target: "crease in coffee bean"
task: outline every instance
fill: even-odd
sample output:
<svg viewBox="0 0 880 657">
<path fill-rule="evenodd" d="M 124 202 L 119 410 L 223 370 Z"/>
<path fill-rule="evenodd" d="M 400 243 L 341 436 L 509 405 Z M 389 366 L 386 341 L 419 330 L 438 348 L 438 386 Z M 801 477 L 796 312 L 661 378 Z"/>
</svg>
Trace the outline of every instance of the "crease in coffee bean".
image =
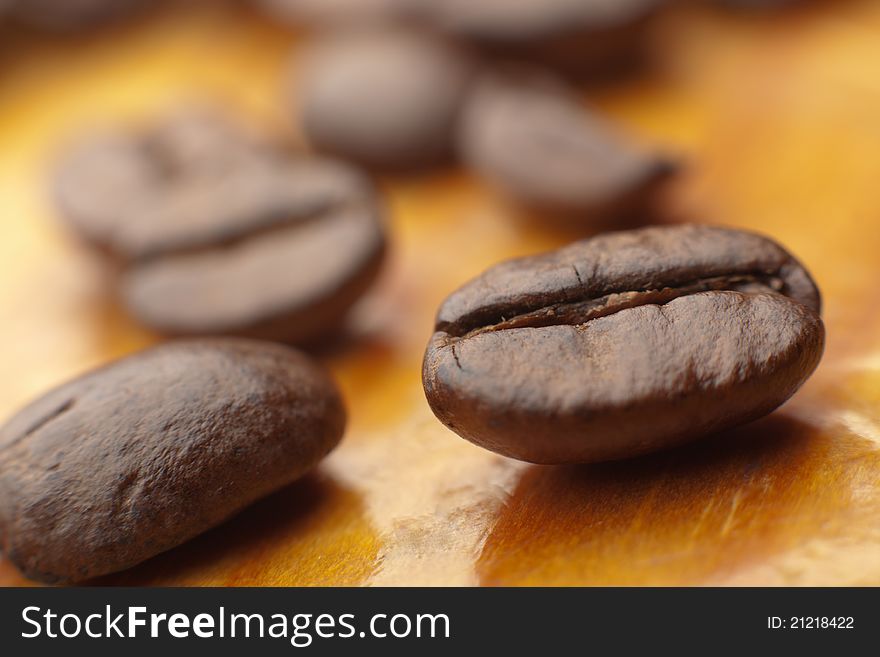
<svg viewBox="0 0 880 657">
<path fill-rule="evenodd" d="M 249 224 L 246 229 L 230 230 L 227 235 L 221 236 L 214 235 L 210 240 L 193 239 L 189 244 L 182 243 L 170 248 L 159 247 L 143 251 L 132 260 L 139 264 L 146 264 L 173 256 L 192 256 L 234 249 L 239 245 L 265 237 L 274 233 L 280 233 L 304 227 L 311 224 L 329 220 L 337 216 L 341 216 L 350 211 L 362 211 L 360 203 L 363 199 L 353 199 L 334 203 L 328 202 L 322 208 L 316 203 L 309 212 L 298 208 L 294 211 L 281 210 L 271 213 L 271 218 L 264 218 L 260 225 Z"/>
<path fill-rule="evenodd" d="M 4 446 L 3 450 L 8 450 L 20 444 L 34 434 L 39 430 L 68 411 L 76 404 L 76 398 L 69 398 L 41 417 L 25 430 L 21 435 Z"/>
<path fill-rule="evenodd" d="M 451 343 L 470 338 L 480 334 L 522 328 L 537 328 L 560 325 L 582 326 L 592 320 L 607 316 L 623 310 L 645 305 L 664 305 L 678 298 L 704 292 L 721 291 L 738 291 L 747 293 L 766 292 L 785 295 L 785 283 L 778 273 L 759 272 L 759 273 L 703 278 L 673 286 L 651 289 L 616 291 L 599 297 L 552 305 L 507 317 L 501 315 L 486 324 L 472 328 L 465 325 L 444 327 Z M 571 265 L 580 284 L 584 285 L 576 267 Z"/>
</svg>

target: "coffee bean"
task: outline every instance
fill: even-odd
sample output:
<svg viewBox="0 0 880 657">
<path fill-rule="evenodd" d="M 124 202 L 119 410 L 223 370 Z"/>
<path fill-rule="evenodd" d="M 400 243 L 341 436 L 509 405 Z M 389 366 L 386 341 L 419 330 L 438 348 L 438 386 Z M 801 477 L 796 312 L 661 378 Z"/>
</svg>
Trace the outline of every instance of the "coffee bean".
<svg viewBox="0 0 880 657">
<path fill-rule="evenodd" d="M 129 15 L 149 5 L 149 0 L 13 0 L 12 14 L 18 22 L 38 29 L 61 32 L 81 29 L 113 21 Z"/>
<path fill-rule="evenodd" d="M 80 236 L 115 255 L 124 255 L 125 248 L 118 233 L 131 229 L 131 216 L 141 208 L 185 192 L 193 186 L 216 187 L 215 194 L 222 194 L 224 184 L 238 173 L 249 175 L 252 168 L 267 168 L 279 156 L 265 139 L 248 131 L 214 108 L 205 106 L 188 106 L 169 113 L 141 131 L 103 131 L 87 135 L 67 150 L 58 165 L 54 183 L 55 195 L 63 215 Z M 198 225 L 210 226 L 210 217 L 202 217 Z M 151 224 L 157 213 L 147 208 Z"/>
<path fill-rule="evenodd" d="M 396 30 L 380 29 L 335 34 L 318 41 L 304 56 L 301 66 L 293 76 L 297 89 L 295 93 L 304 133 L 316 149 L 380 168 L 405 169 L 429 166 L 448 158 L 452 150 L 454 124 L 470 74 L 468 60 L 453 48 L 426 35 Z"/>
<path fill-rule="evenodd" d="M 440 31 L 482 46 L 486 52 L 548 65 L 577 75 L 590 77 L 600 75 L 639 60 L 647 29 L 665 0 L 479 0 L 423 0 L 417 7 L 422 20 Z"/>
<path fill-rule="evenodd" d="M 54 180 L 54 194 L 62 215 L 80 237 L 102 249 L 113 250 L 114 235 L 120 225 L 124 225 L 124 218 L 131 209 L 147 202 L 162 186 L 162 175 L 145 154 L 137 141 L 124 134 L 107 133 L 95 135 L 74 145 L 63 157 Z"/>
<path fill-rule="evenodd" d="M 466 42 L 488 55 L 515 58 L 550 66 L 579 77 L 603 76 L 641 60 L 647 29 L 666 0 L 482 0 L 475 2 L 468 0 L 255 0 L 272 17 L 287 24 L 332 27 L 372 24 L 395 24 L 418 28 Z"/>
<path fill-rule="evenodd" d="M 290 153 L 240 131 L 218 117 L 201 111 L 179 115 L 139 135 L 116 135 L 90 140 L 63 160 L 55 183 L 61 211 L 84 237 L 108 251 L 123 263 L 119 288 L 126 307 L 146 326 L 171 335 L 229 334 L 297 342 L 307 341 L 340 324 L 346 312 L 375 280 L 386 248 L 382 211 L 374 186 L 362 173 L 340 162 Z"/>
<path fill-rule="evenodd" d="M 410 6 L 415 5 L 424 0 L 256 0 L 257 4 L 263 8 L 271 16 L 285 23 L 296 25 L 316 25 L 320 26 L 335 25 L 343 23 L 360 24 L 367 22 L 380 22 L 393 20 L 405 16 Z"/>
<path fill-rule="evenodd" d="M 423 0 L 421 4 L 423 14 L 432 18 L 440 26 L 459 34 L 500 43 L 517 43 L 533 41 L 538 39 L 593 30 L 599 31 L 630 22 L 650 12 L 662 4 L 662 0 L 484 0 L 477 2 L 466 0 Z"/>
<path fill-rule="evenodd" d="M 269 137 L 235 121 L 220 109 L 209 105 L 185 105 L 161 117 L 141 135 L 141 143 L 145 153 L 160 167 L 166 178 L 171 180 L 187 176 L 203 176 L 228 171 L 256 159 L 281 155 L 280 144 L 274 143 Z"/>
<path fill-rule="evenodd" d="M 776 243 L 755 234 L 713 227 L 683 225 L 604 234 L 552 252 L 498 264 L 453 293 L 441 306 L 424 362 L 423 381 L 429 405 L 441 421 L 464 438 L 498 453 L 536 463 L 590 462 L 631 457 L 692 440 L 766 415 L 789 398 L 815 370 L 823 352 L 824 336 L 819 293 L 805 269 Z"/>
<path fill-rule="evenodd" d="M 650 207 L 655 194 L 675 168 L 670 160 L 635 144 L 603 118 L 585 108 L 567 87 L 554 78 L 517 68 L 484 77 L 471 93 L 463 114 L 458 141 L 460 152 L 465 162 L 506 194 L 527 206 L 568 214 L 584 220 L 603 220 L 640 212 Z"/>
<path fill-rule="evenodd" d="M 281 345 L 236 339 L 171 342 L 130 356 L 62 385 L 24 408 L 0 429 L 0 545 L 6 557 L 28 577 L 46 582 L 76 581 L 124 569 L 171 548 L 220 523 L 254 501 L 296 480 L 337 445 L 344 430 L 345 414 L 339 392 L 327 374 L 303 354 Z"/>
</svg>

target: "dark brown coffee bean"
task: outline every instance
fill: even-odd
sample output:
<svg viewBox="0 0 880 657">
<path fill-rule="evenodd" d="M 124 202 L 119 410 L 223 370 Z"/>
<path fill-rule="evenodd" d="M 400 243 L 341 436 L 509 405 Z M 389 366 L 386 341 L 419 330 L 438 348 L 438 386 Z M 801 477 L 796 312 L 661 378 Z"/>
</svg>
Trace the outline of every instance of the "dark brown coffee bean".
<svg viewBox="0 0 880 657">
<path fill-rule="evenodd" d="M 164 117 L 148 128 L 139 132 L 107 131 L 88 135 L 68 149 L 59 162 L 54 182 L 55 196 L 64 217 L 82 238 L 116 255 L 124 256 L 126 250 L 118 234 L 133 229 L 131 215 L 156 202 L 160 202 L 195 184 L 204 187 L 215 185 L 217 194 L 222 194 L 223 183 L 241 170 L 247 176 L 252 165 L 267 167 L 271 147 L 257 136 L 249 133 L 216 110 L 202 106 L 183 108 Z M 145 208 L 149 223 L 156 221 L 156 213 Z M 198 222 L 202 227 L 211 225 L 209 215 Z M 161 215 L 157 220 L 170 223 Z"/>
<path fill-rule="evenodd" d="M 455 33 L 499 43 L 522 43 L 544 38 L 593 30 L 599 31 L 630 22 L 654 10 L 663 0 L 482 0 L 476 3 L 469 0 L 421 0 L 421 10 L 424 15 L 432 17 L 438 26 L 451 30 Z"/>
<path fill-rule="evenodd" d="M 88 239 L 106 249 L 123 263 L 120 287 L 123 300 L 134 316 L 153 329 L 173 335 L 231 334 L 303 343 L 339 324 L 347 311 L 375 280 L 385 251 L 385 236 L 381 206 L 372 183 L 357 170 L 339 162 L 281 151 L 219 119 L 200 112 L 181 115 L 141 135 L 105 137 L 78 148 L 62 162 L 56 184 L 59 204 L 73 226 Z"/>
<path fill-rule="evenodd" d="M 685 225 L 606 234 L 545 254 L 498 264 L 454 293 L 442 304 L 424 361 L 423 380 L 428 401 L 437 417 L 456 433 L 477 444 L 507 456 L 538 463 L 574 463 L 626 458 L 678 444 L 764 416 L 789 398 L 817 367 L 825 344 L 819 294 L 807 271 L 782 248 L 762 236 L 720 228 Z"/>
<path fill-rule="evenodd" d="M 65 31 L 81 29 L 109 22 L 126 16 L 151 4 L 149 0 L 13 0 L 12 14 L 18 22 L 40 29 L 52 31 Z"/>
<path fill-rule="evenodd" d="M 618 68 L 639 58 L 647 27 L 666 0 L 422 0 L 418 7 L 422 20 L 443 32 L 448 33 L 485 47 L 487 51 L 555 67 L 580 75 L 590 76 Z"/>
<path fill-rule="evenodd" d="M 140 135 L 140 142 L 145 156 L 149 157 L 167 181 L 173 181 L 191 176 L 203 176 L 230 171 L 256 160 L 283 156 L 280 145 L 273 143 L 271 139 L 234 120 L 218 108 L 207 105 L 182 106 L 162 117 Z"/>
<path fill-rule="evenodd" d="M 257 4 L 264 8 L 271 16 L 285 23 L 296 25 L 315 25 L 322 26 L 346 23 L 353 24 L 362 24 L 366 22 L 382 22 L 396 19 L 406 15 L 409 7 L 424 0 L 256 0 Z"/>
<path fill-rule="evenodd" d="M 485 77 L 472 91 L 463 114 L 458 141 L 460 151 L 465 162 L 512 198 L 528 206 L 569 214 L 587 220 L 601 220 L 640 212 L 650 205 L 654 194 L 675 168 L 667 158 L 634 144 L 604 119 L 586 109 L 566 86 L 554 79 L 517 69 Z"/>
<path fill-rule="evenodd" d="M 93 136 L 71 147 L 63 157 L 54 181 L 54 194 L 62 215 L 80 237 L 95 245 L 112 251 L 115 232 L 125 223 L 124 218 L 131 210 L 148 201 L 162 186 L 162 175 L 143 152 L 140 144 L 126 135 L 108 133 Z"/>
<path fill-rule="evenodd" d="M 316 149 L 380 168 L 403 169 L 433 165 L 449 157 L 452 151 L 454 125 L 470 75 L 470 68 L 466 58 L 452 48 L 424 34 L 382 29 L 334 34 L 316 43 L 304 57 L 294 78 L 297 88 L 295 95 L 305 136 Z"/>
<path fill-rule="evenodd" d="M 345 414 L 339 392 L 327 374 L 303 354 L 282 345 L 235 339 L 170 342 L 118 361 L 56 388 L 17 413 L 0 431 L 0 542 L 4 555 L 28 577 L 47 582 L 77 581 L 126 568 L 175 546 L 220 523 L 254 501 L 296 480 L 332 450 L 344 434 Z"/>
<path fill-rule="evenodd" d="M 120 232 L 120 241 L 127 253 L 140 257 L 122 274 L 122 297 L 134 315 L 145 324 L 170 334 L 238 334 L 297 342 L 306 341 L 333 327 L 376 278 L 384 250 L 384 234 L 377 204 L 366 181 L 338 163 L 311 159 L 301 162 L 290 162 L 257 176 L 236 175 L 223 186 L 222 203 L 218 208 L 217 187 L 192 186 L 158 205 L 162 222 L 131 222 L 131 230 Z M 201 216 L 211 219 L 205 226 L 198 223 Z"/>
</svg>

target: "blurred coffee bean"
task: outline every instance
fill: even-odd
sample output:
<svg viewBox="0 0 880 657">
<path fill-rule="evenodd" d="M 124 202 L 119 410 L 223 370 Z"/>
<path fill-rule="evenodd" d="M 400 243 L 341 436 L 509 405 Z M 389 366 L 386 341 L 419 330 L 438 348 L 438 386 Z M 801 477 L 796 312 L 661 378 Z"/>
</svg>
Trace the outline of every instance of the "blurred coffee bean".
<svg viewBox="0 0 880 657">
<path fill-rule="evenodd" d="M 166 172 L 172 173 L 205 175 L 237 166 L 244 160 L 270 152 L 273 146 L 267 137 L 236 123 L 215 108 L 204 105 L 185 107 L 167 115 L 144 134 L 144 146 L 153 157 L 163 162 Z"/>
<path fill-rule="evenodd" d="M 226 170 L 241 169 L 245 157 L 257 162 L 269 147 L 255 135 L 249 133 L 209 107 L 188 107 L 172 113 L 142 132 L 106 131 L 88 135 L 70 147 L 59 162 L 54 183 L 55 196 L 65 218 L 80 236 L 90 242 L 115 254 L 122 250 L 118 234 L 128 228 L 130 215 L 169 192 L 200 179 L 210 186 L 214 177 Z"/>
<path fill-rule="evenodd" d="M 56 181 L 59 205 L 73 227 L 88 240 L 104 248 L 121 262 L 121 294 L 126 307 L 144 324 L 163 333 L 185 335 L 232 334 L 302 343 L 337 326 L 349 308 L 375 280 L 385 251 L 383 212 L 374 186 L 360 171 L 340 162 L 292 153 L 246 134 L 222 117 L 199 111 L 169 119 L 140 134 L 99 137 L 76 148 L 61 162 Z"/>
<path fill-rule="evenodd" d="M 39 29 L 51 31 L 65 31 L 85 28 L 119 19 L 151 4 L 153 0 L 13 0 L 14 7 L 11 11 L 14 18 L 21 23 Z"/>
<path fill-rule="evenodd" d="M 604 76 L 641 60 L 647 28 L 667 0 L 484 0 L 477 2 L 470 0 L 253 0 L 277 20 L 292 25 L 330 26 L 393 23 L 419 27 L 478 46 L 487 54 L 502 55 L 506 60 L 516 56 L 532 63 L 540 63 L 579 77 Z"/>
<path fill-rule="evenodd" d="M 154 207 L 157 216 L 166 217 L 157 229 L 144 222 L 131 224 L 141 230 L 129 232 L 124 242 L 129 251 L 142 257 L 126 270 L 122 282 L 123 299 L 134 315 L 147 325 L 170 334 L 234 334 L 297 342 L 307 341 L 335 328 L 346 312 L 376 278 L 383 255 L 385 240 L 377 200 L 366 182 L 344 165 L 326 160 L 311 159 L 280 164 L 267 171 L 233 176 L 220 189 L 191 187 L 181 195 L 169 197 Z"/>
<path fill-rule="evenodd" d="M 54 181 L 54 195 L 64 217 L 78 235 L 96 246 L 111 249 L 117 229 L 130 209 L 146 202 L 162 186 L 162 175 L 145 154 L 141 143 L 125 134 L 107 133 L 95 135 L 74 145 L 63 156 Z"/>
<path fill-rule="evenodd" d="M 407 14 L 408 8 L 424 0 L 255 0 L 256 4 L 265 9 L 268 14 L 279 21 L 293 25 L 334 25 L 342 23 L 361 24 L 368 22 L 382 22 L 394 20 Z"/>
<path fill-rule="evenodd" d="M 420 0 L 419 9 L 422 20 L 442 32 L 466 39 L 507 57 L 519 56 L 534 63 L 541 63 L 581 76 L 600 75 L 639 60 L 646 29 L 666 0 Z"/>
<path fill-rule="evenodd" d="M 298 84 L 294 96 L 298 104 L 303 129 L 309 141 L 316 149 L 380 168 L 401 170 L 436 164 L 451 155 L 455 121 L 470 77 L 470 64 L 466 57 L 450 46 L 426 35 L 396 30 L 380 29 L 355 32 L 342 32 L 320 39 L 304 56 L 301 67 L 293 76 Z"/>
<path fill-rule="evenodd" d="M 658 188 L 675 169 L 673 163 L 654 152 L 636 145 L 604 119 L 586 109 L 569 88 L 554 78 L 519 69 L 486 75 L 475 85 L 463 111 L 458 142 L 463 160 L 509 196 L 529 207 L 567 214 L 582 220 L 603 220 L 612 219 L 648 208 Z"/>
</svg>

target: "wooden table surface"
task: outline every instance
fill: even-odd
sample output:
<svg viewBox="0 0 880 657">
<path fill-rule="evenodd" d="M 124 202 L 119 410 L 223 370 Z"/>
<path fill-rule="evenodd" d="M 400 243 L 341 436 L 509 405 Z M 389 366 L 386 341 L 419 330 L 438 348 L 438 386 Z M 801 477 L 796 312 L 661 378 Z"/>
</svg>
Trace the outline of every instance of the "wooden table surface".
<svg viewBox="0 0 880 657">
<path fill-rule="evenodd" d="M 543 217 L 524 217 L 468 174 L 452 170 L 416 178 L 383 180 L 390 202 L 393 252 L 381 282 L 356 313 L 354 338 L 318 355 L 335 371 L 348 401 L 351 422 L 343 445 L 314 473 L 200 538 L 101 583 L 204 585 L 470 585 L 697 584 L 827 585 L 880 584 L 880 202 L 880 1 L 833 0 L 773 16 L 746 17 L 704 7 L 680 6 L 665 14 L 654 33 L 655 64 L 648 73 L 589 92 L 590 100 L 636 133 L 683 154 L 689 166 L 666 199 L 668 216 L 758 229 L 785 243 L 813 271 L 824 294 L 829 346 L 818 372 L 789 404 L 764 420 L 683 449 L 629 462 L 579 467 L 532 466 L 503 459 L 464 442 L 433 419 L 422 394 L 418 369 L 436 305 L 455 286 L 502 258 L 545 250 L 590 232 L 555 229 Z M 157 338 L 134 325 L 112 300 L 112 280 L 100 263 L 59 226 L 46 193 L 47 167 L 60 144 L 83 125 L 144 118 L 182 97 L 214 97 L 274 129 L 287 129 L 278 79 L 299 38 L 245 10 L 204 1 L 156 12 L 137 22 L 88 36 L 56 38 L 0 34 L 0 415 L 7 416 L 35 395 L 88 368 L 155 342 Z M 0 561 L 0 584 L 27 584 L 7 562 Z"/>
</svg>

